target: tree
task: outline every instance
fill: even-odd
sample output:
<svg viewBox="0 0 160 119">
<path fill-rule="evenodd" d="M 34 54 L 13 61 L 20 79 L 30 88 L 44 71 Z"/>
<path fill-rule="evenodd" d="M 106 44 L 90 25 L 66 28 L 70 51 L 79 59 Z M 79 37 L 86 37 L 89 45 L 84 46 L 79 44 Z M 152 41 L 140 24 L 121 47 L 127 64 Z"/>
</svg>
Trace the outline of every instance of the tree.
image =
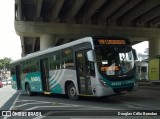
<svg viewBox="0 0 160 119">
<path fill-rule="evenodd" d="M 0 59 L 0 67 L 1 71 L 3 69 L 9 69 L 10 65 L 9 67 L 11 61 L 13 60 L 10 58 L 4 57 L 6 58 Z"/>
</svg>

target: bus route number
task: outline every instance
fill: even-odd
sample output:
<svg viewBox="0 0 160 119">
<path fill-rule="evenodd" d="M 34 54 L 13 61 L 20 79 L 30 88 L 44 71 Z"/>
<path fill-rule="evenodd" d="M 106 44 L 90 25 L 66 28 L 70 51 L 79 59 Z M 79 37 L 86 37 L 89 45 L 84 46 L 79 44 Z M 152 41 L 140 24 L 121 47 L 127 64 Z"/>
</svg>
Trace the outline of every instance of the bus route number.
<svg viewBox="0 0 160 119">
<path fill-rule="evenodd" d="M 108 40 L 110 39 L 106 40 L 104 39 L 100 39 L 99 38 L 98 43 L 102 45 L 109 44 L 114 45 L 118 44 L 116 45 L 122 45 L 126 44 L 125 41 L 126 40 Z"/>
</svg>

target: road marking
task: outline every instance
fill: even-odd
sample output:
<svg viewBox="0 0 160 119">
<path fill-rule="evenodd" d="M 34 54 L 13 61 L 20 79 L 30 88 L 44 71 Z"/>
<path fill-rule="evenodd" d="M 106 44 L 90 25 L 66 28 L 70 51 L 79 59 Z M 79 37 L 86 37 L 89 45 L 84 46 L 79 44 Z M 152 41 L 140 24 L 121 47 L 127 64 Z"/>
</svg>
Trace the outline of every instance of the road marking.
<svg viewBox="0 0 160 119">
<path fill-rule="evenodd" d="M 17 97 L 13 103 L 9 110 L 11 110 L 15 105 L 21 93 L 19 93 Z"/>
<path fill-rule="evenodd" d="M 43 103 L 49 102 L 47 103 L 51 103 L 53 102 L 43 101 L 31 100 L 20 100 L 20 99 L 16 102 L 29 102 L 33 101 L 42 103 L 45 102 Z"/>
<path fill-rule="evenodd" d="M 64 107 L 62 108 L 68 107 L 66 108 L 71 107 L 78 107 L 91 108 L 95 110 L 97 110 L 98 108 L 98 110 L 102 109 L 109 110 L 107 109 L 111 110 L 111 108 L 96 107 L 92 106 L 78 105 L 76 105 L 63 103 L 59 103 L 57 104 L 62 104 L 64 105 L 54 106 L 37 106 L 30 108 L 24 110 L 32 110 L 32 111 L 37 109 L 40 108 L 49 108 L 49 107 L 53 108 L 51 107 L 55 108 Z M 33 118 L 34 119 L 40 119 L 45 118 L 45 117 L 55 113 L 60 113 L 58 112 L 54 112 L 54 110 L 52 111 L 48 110 L 48 112 L 42 115 L 46 115 L 45 116 L 41 116 Z M 115 108 L 112 109 L 115 110 Z M 67 108 L 66 111 L 68 111 Z M 92 110 L 90 109 L 89 109 L 87 110 Z"/>
<path fill-rule="evenodd" d="M 72 106 L 87 107 L 87 108 L 96 108 L 96 109 L 108 109 L 108 108 L 105 108 L 105 107 L 97 107 L 97 106 L 87 106 L 87 105 L 75 105 L 76 104 L 58 103 L 59 102 L 37 101 L 37 100 L 20 100 L 16 102 L 27 102 L 27 101 L 35 101 L 35 103 L 25 103 L 26 104 L 19 105 L 14 107 L 22 107 L 22 106 L 25 106 L 30 104 L 42 104 L 43 103 L 43 104 L 46 104 L 46 103 L 51 103 L 52 105 L 64 105 L 64 106 L 71 106 L 72 107 Z M 47 107 L 47 106 L 41 106 L 41 107 Z M 112 108 L 114 110 L 115 108 Z M 49 108 L 50 106 L 48 106 Z M 110 107 L 109 109 L 111 109 Z M 35 106 L 36 107 L 36 106 Z M 116 109 L 117 109 L 117 108 Z"/>
<path fill-rule="evenodd" d="M 31 108 L 25 109 L 28 110 L 33 110 L 39 108 L 43 108 L 47 107 L 45 108 L 52 107 L 73 107 L 73 106 L 36 106 Z M 78 107 L 79 106 L 75 106 L 74 107 Z"/>
<path fill-rule="evenodd" d="M 41 102 L 37 102 L 37 103 L 25 103 L 26 104 L 18 105 L 18 106 L 14 106 L 14 107 L 22 107 L 27 105 L 30 105 L 30 104 L 32 105 L 32 104 L 42 104 Z M 49 102 L 43 102 L 43 104 L 45 104 Z M 50 102 L 49 103 L 50 103 Z"/>
<path fill-rule="evenodd" d="M 91 108 L 94 109 L 92 108 L 96 109 L 100 109 L 98 110 L 102 109 L 106 109 L 105 110 L 109 109 L 111 110 L 115 110 L 115 108 L 111 108 L 113 109 L 110 108 L 100 107 L 91 106 L 79 105 L 67 104 L 63 103 L 59 103 L 57 104 L 62 104 L 64 105 L 54 106 L 35 106 L 31 108 L 25 110 L 33 110 L 38 108 L 42 108 L 45 107 L 43 108 L 52 107 L 80 107 Z M 89 110 L 91 110 L 90 108 Z M 117 108 L 116 107 L 116 109 L 117 109 Z"/>
<path fill-rule="evenodd" d="M 14 108 L 15 105 L 17 100 L 18 100 L 19 97 L 21 93 L 19 93 L 17 97 L 11 106 L 9 110 L 12 110 L 10 109 Z M 7 119 L 9 117 L 6 116 L 2 119 Z"/>
<path fill-rule="evenodd" d="M 43 101 L 31 100 L 19 100 L 16 102 L 30 102 L 43 103 L 47 103 L 60 104 L 65 104 L 63 103 L 53 102 Z"/>
</svg>

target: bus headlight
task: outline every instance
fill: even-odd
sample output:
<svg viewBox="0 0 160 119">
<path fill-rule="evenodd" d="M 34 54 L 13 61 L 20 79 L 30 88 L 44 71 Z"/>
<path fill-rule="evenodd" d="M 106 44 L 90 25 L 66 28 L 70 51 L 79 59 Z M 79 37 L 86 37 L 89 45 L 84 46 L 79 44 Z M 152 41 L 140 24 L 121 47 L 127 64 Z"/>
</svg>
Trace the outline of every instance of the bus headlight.
<svg viewBox="0 0 160 119">
<path fill-rule="evenodd" d="M 107 87 L 109 86 L 107 85 L 106 82 L 99 78 L 100 83 L 104 86 Z"/>
</svg>

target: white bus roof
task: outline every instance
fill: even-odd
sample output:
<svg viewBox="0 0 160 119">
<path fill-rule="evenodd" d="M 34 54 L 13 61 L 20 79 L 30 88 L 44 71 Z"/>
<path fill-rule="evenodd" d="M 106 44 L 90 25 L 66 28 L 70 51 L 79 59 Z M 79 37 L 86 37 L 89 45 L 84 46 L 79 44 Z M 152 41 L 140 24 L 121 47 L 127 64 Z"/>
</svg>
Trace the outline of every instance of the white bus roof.
<svg viewBox="0 0 160 119">
<path fill-rule="evenodd" d="M 92 37 L 86 37 L 84 38 L 83 38 L 70 42 L 59 46 L 53 47 L 40 51 L 35 52 L 27 55 L 26 56 L 21 58 L 21 59 L 14 61 L 11 62 L 11 64 L 26 60 L 34 57 L 40 56 L 45 54 L 50 53 L 54 51 L 55 51 L 69 47 L 82 43 L 87 42 L 91 42 L 92 41 Z"/>
</svg>

